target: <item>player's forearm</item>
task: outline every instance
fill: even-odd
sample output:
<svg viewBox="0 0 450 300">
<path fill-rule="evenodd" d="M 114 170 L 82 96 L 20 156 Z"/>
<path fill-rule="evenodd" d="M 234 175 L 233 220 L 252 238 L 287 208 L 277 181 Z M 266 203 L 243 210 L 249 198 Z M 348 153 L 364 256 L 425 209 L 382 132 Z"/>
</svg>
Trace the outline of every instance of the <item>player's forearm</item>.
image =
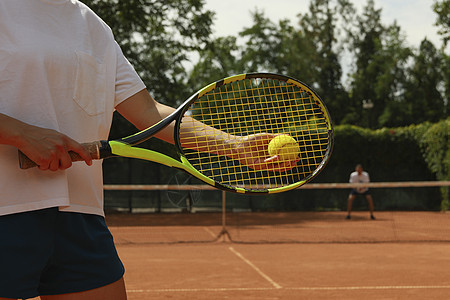
<svg viewBox="0 0 450 300">
<path fill-rule="evenodd" d="M 169 115 L 176 109 L 159 103 L 152 98 L 148 92 L 144 89 L 124 101 L 117 106 L 116 109 L 119 113 L 129 121 L 139 130 L 143 130 L 155 124 Z M 172 143 L 174 143 L 173 136 L 173 131 L 174 121 L 169 126 L 157 133 L 156 137 L 165 141 Z"/>
<path fill-rule="evenodd" d="M 181 125 L 180 132 L 180 140 L 183 147 L 194 149 L 200 151 L 230 156 L 234 153 L 233 147 L 236 141 L 236 137 L 216 129 L 210 126 L 207 126 L 189 117 L 185 117 Z M 169 115 L 176 110 L 169 106 L 159 103 L 152 98 L 146 90 L 142 90 L 129 98 L 117 106 L 116 110 L 140 130 L 145 129 L 155 124 Z M 172 122 L 165 128 L 154 136 L 167 142 L 174 143 L 174 130 L 175 122 Z"/>
<path fill-rule="evenodd" d="M 213 153 L 232 157 L 236 154 L 235 151 L 237 147 L 242 141 L 242 137 L 233 135 L 204 124 L 190 117 L 184 117 L 180 130 L 180 142 L 183 147 L 203 152 Z"/>
<path fill-rule="evenodd" d="M 198 151 L 211 153 L 233 157 L 236 153 L 237 144 L 242 140 L 242 137 L 233 135 L 220 130 L 189 117 L 185 116 L 183 118 L 180 126 L 179 135 L 181 146 Z M 169 142 L 174 143 L 174 131 L 175 122 L 172 122 L 163 130 L 157 133 L 156 137 Z M 159 115 L 164 118 L 170 115 L 176 109 L 159 103 L 156 106 Z"/>
<path fill-rule="evenodd" d="M 0 144 L 12 145 L 19 148 L 23 141 L 23 133 L 25 129 L 29 125 L 16 119 L 0 113 Z"/>
</svg>

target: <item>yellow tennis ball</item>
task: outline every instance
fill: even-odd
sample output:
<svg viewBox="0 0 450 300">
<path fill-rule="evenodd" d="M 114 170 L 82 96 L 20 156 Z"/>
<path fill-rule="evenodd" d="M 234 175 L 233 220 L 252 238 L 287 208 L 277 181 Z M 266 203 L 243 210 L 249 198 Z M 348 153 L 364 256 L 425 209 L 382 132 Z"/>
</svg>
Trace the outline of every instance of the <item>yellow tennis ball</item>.
<svg viewBox="0 0 450 300">
<path fill-rule="evenodd" d="M 269 143 L 268 148 L 269 155 L 271 156 L 278 155 L 279 160 L 286 161 L 291 161 L 296 160 L 300 152 L 300 148 L 296 140 L 292 137 L 288 135 L 278 135 L 272 139 Z"/>
</svg>

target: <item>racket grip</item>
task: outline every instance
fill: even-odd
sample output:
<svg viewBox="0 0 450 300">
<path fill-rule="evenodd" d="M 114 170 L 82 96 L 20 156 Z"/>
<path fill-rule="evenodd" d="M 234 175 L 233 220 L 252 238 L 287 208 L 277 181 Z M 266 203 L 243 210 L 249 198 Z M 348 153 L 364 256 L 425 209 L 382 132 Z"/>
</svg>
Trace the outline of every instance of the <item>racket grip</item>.
<svg viewBox="0 0 450 300">
<path fill-rule="evenodd" d="M 81 144 L 90 154 L 92 159 L 101 159 L 100 151 L 101 151 L 102 144 L 99 140 L 95 142 L 89 143 L 85 143 Z M 19 164 L 20 168 L 23 169 L 27 169 L 39 166 L 24 154 L 24 153 L 19 150 L 18 152 Z M 80 161 L 84 161 L 84 159 L 77 153 L 72 151 L 68 151 L 71 158 L 72 162 Z"/>
</svg>

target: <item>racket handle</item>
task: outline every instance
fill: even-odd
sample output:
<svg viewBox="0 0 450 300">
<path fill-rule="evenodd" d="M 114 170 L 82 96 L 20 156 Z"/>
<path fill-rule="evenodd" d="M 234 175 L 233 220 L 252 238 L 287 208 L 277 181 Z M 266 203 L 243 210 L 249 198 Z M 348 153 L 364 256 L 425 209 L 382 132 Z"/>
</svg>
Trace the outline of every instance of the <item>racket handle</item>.
<svg viewBox="0 0 450 300">
<path fill-rule="evenodd" d="M 100 155 L 102 144 L 99 140 L 95 142 L 89 143 L 85 143 L 81 144 L 90 154 L 92 159 L 99 159 L 104 158 Z M 19 150 L 19 165 L 21 169 L 27 169 L 31 168 L 39 166 L 24 154 L 24 153 Z M 73 162 L 80 161 L 84 161 L 84 159 L 77 153 L 69 150 L 69 154 Z"/>
</svg>

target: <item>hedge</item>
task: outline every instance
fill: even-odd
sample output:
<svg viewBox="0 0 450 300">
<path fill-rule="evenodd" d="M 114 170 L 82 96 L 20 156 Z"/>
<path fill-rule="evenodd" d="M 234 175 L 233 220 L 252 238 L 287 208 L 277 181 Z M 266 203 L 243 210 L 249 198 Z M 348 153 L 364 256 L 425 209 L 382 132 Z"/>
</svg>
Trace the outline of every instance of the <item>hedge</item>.
<svg viewBox="0 0 450 300">
<path fill-rule="evenodd" d="M 335 126 L 335 141 L 332 155 L 327 167 L 311 182 L 320 183 L 348 182 L 349 176 L 359 162 L 369 173 L 373 182 L 450 180 L 450 118 L 437 123 L 425 123 L 406 127 L 372 130 L 350 125 Z M 262 211 L 313 210 L 345 210 L 349 190 L 314 190 L 298 189 L 290 192 L 266 196 L 250 196 L 227 193 L 228 209 Z M 449 206 L 449 188 L 379 188 L 372 189 L 376 210 L 446 210 Z M 162 184 L 173 183 L 179 172 L 157 164 L 135 160 L 111 159 L 104 162 L 105 176 L 105 183 L 138 184 Z M 129 205 L 140 206 L 153 206 L 164 207 L 168 192 L 163 190 L 159 193 L 151 192 L 133 192 L 121 193 L 107 192 L 106 206 L 110 205 L 112 200 L 117 205 Z M 194 205 L 204 207 L 221 207 L 221 193 L 204 192 L 197 193 Z M 355 202 L 355 209 L 367 209 L 365 200 Z M 200 184 L 196 179 L 189 179 L 189 183 Z"/>
</svg>

